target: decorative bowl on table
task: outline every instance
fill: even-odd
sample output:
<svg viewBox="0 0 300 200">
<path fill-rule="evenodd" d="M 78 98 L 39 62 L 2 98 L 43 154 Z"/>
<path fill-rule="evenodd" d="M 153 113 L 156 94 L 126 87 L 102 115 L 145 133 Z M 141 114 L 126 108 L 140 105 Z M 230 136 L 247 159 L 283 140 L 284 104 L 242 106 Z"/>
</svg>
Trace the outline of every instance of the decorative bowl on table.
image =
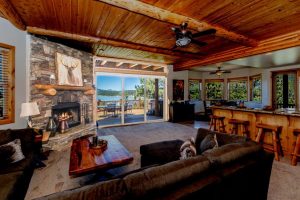
<svg viewBox="0 0 300 200">
<path fill-rule="evenodd" d="M 90 143 L 90 148 L 94 150 L 98 150 L 103 151 L 107 149 L 107 144 L 109 143 L 105 140 L 96 138 L 98 139 L 96 140 L 94 140 L 94 138 L 92 143 Z"/>
</svg>

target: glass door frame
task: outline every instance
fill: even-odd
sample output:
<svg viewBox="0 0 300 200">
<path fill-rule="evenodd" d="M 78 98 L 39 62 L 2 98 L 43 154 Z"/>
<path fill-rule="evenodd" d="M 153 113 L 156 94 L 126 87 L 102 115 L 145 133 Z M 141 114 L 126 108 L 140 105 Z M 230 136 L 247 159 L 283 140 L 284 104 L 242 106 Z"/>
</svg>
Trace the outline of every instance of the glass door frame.
<svg viewBox="0 0 300 200">
<path fill-rule="evenodd" d="M 159 122 L 167 121 L 167 103 L 168 105 L 167 98 L 167 77 L 163 76 L 150 75 L 134 74 L 127 74 L 115 73 L 101 72 L 95 72 L 96 88 L 97 91 L 97 76 L 113 76 L 120 77 L 122 82 L 122 95 L 121 100 L 122 98 L 121 109 L 121 123 L 119 124 L 106 125 L 100 126 L 101 125 L 97 126 L 101 128 L 104 127 L 111 127 L 123 125 L 129 125 L 146 123 Z M 164 81 L 163 105 L 163 117 L 160 119 L 153 120 L 149 120 L 147 119 L 146 106 L 146 88 L 144 88 L 144 121 L 128 123 L 125 123 L 124 115 L 125 115 L 124 111 L 125 83 L 125 79 L 130 77 L 135 78 L 154 78 L 163 79 Z M 93 109 L 96 110 L 93 112 L 97 112 L 97 108 Z M 96 95 L 95 98 L 96 100 Z"/>
</svg>

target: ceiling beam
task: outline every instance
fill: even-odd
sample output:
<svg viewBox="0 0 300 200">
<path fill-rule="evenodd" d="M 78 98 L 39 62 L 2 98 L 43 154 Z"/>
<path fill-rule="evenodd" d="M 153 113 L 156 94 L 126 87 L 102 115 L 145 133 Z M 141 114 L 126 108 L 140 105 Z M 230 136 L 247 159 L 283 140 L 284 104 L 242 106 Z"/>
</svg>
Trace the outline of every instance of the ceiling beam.
<svg viewBox="0 0 300 200">
<path fill-rule="evenodd" d="M 184 62 L 174 64 L 174 70 L 178 71 L 181 70 L 186 70 L 196 66 L 203 66 L 217 63 L 236 59 L 251 56 L 265 53 L 292 47 L 299 46 L 300 44 L 300 30 L 291 33 L 285 34 L 267 39 L 260 41 L 258 47 L 239 47 L 213 54 L 204 58 L 200 60 L 191 60 Z"/>
<path fill-rule="evenodd" d="M 123 41 L 110 39 L 91 36 L 76 34 L 69 33 L 53 30 L 44 29 L 36 27 L 32 27 L 28 26 L 27 29 L 28 32 L 33 34 L 49 36 L 61 38 L 66 39 L 75 40 L 88 43 L 102 44 L 107 45 L 137 50 L 149 52 L 159 54 L 170 56 L 184 57 L 188 58 L 195 59 L 203 58 L 203 55 L 195 53 L 186 52 L 177 50 L 173 51 L 168 49 L 162 48 L 153 47 L 145 45 Z"/>
<path fill-rule="evenodd" d="M 106 60 L 108 62 L 119 62 L 117 63 L 121 62 L 131 64 L 148 65 L 152 65 L 166 67 L 169 65 L 163 63 L 151 62 L 141 61 L 125 59 L 117 58 L 103 57 L 95 56 L 95 60 L 97 61 L 98 60 L 103 60 L 101 61 Z"/>
<path fill-rule="evenodd" d="M 130 67 L 128 68 L 132 68 L 140 64 L 132 64 L 128 66 Z"/>
<path fill-rule="evenodd" d="M 146 69 L 152 66 L 153 65 L 146 65 L 141 67 L 142 69 Z"/>
<path fill-rule="evenodd" d="M 105 60 L 103 61 L 102 61 L 100 65 L 102 65 L 102 66 L 106 64 L 108 62 Z"/>
<path fill-rule="evenodd" d="M 164 67 L 159 66 L 154 66 L 153 69 L 153 71 L 155 71 Z"/>
<path fill-rule="evenodd" d="M 237 33 L 226 29 L 220 26 L 210 24 L 204 21 L 197 20 L 192 18 L 175 13 L 152 5 L 135 0 L 98 0 L 98 1 L 112 5 L 121 8 L 125 9 L 129 11 L 144 15 L 161 21 L 170 23 L 178 26 L 184 22 L 188 22 L 188 28 L 198 31 L 203 31 L 209 29 L 215 29 L 216 33 L 215 35 L 232 41 L 241 44 L 245 46 L 250 46 L 252 47 L 257 46 L 258 42 L 255 40 L 246 36 Z"/>
<path fill-rule="evenodd" d="M 0 0 L 0 11 L 4 16 L 4 17 L 8 20 L 16 27 L 21 30 L 26 30 L 26 27 L 23 21 L 19 15 L 11 4 L 10 1 L 6 0 Z"/>
<path fill-rule="evenodd" d="M 116 67 L 120 67 L 122 64 L 125 64 L 122 62 L 120 62 L 116 64 Z"/>
</svg>

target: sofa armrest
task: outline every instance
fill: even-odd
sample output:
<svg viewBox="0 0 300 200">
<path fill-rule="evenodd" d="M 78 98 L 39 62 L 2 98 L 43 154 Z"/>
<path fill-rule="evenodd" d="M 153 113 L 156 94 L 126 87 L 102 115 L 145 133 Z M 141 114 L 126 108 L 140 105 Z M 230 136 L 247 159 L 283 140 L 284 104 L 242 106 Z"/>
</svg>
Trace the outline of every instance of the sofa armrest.
<svg viewBox="0 0 300 200">
<path fill-rule="evenodd" d="M 32 152 L 37 152 L 39 148 L 38 146 L 39 146 L 35 141 L 35 137 L 36 133 L 35 133 L 34 129 L 30 128 L 26 128 L 24 129 L 17 129 L 11 130 L 11 134 L 14 139 L 20 139 L 21 141 L 21 146 L 23 153 L 28 154 Z"/>
<path fill-rule="evenodd" d="M 179 159 L 180 155 L 180 148 L 184 141 L 180 140 L 171 140 L 169 141 L 164 141 L 155 143 L 147 144 L 140 146 L 141 162 L 141 167 L 144 167 L 149 165 L 158 164 L 162 164 L 174 161 Z"/>
</svg>

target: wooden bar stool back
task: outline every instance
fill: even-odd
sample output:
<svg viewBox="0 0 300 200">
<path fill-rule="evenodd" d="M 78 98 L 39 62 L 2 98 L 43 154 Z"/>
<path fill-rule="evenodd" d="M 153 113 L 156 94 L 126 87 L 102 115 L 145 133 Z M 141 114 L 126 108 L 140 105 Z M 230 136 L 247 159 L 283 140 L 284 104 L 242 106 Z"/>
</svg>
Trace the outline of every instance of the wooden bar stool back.
<svg viewBox="0 0 300 200">
<path fill-rule="evenodd" d="M 235 134 L 238 135 L 238 129 L 240 125 L 241 127 L 243 136 L 249 137 L 249 132 L 248 127 L 250 123 L 248 120 L 231 119 L 227 122 L 232 125 L 231 132 L 231 134 Z"/>
<path fill-rule="evenodd" d="M 293 133 L 296 137 L 296 144 L 294 148 L 294 150 L 292 154 L 291 164 L 294 166 L 298 165 L 297 164 L 297 160 L 300 156 L 300 129 L 294 129 Z"/>
<path fill-rule="evenodd" d="M 210 125 L 209 129 L 215 131 L 223 132 L 223 133 L 227 132 L 225 130 L 225 126 L 224 121 L 225 117 L 223 116 L 219 116 L 211 115 L 210 118 L 211 118 Z"/>
<path fill-rule="evenodd" d="M 281 131 L 282 127 L 281 126 L 271 125 L 259 123 L 255 125 L 258 129 L 258 133 L 256 138 L 256 142 L 261 143 L 263 144 L 265 133 L 269 132 L 270 133 L 272 134 L 272 138 L 273 144 L 272 143 L 273 148 L 264 147 L 265 149 L 273 151 L 275 155 L 275 158 L 278 162 L 279 160 L 279 155 L 283 156 L 283 152 L 281 144 L 279 135 Z"/>
</svg>

